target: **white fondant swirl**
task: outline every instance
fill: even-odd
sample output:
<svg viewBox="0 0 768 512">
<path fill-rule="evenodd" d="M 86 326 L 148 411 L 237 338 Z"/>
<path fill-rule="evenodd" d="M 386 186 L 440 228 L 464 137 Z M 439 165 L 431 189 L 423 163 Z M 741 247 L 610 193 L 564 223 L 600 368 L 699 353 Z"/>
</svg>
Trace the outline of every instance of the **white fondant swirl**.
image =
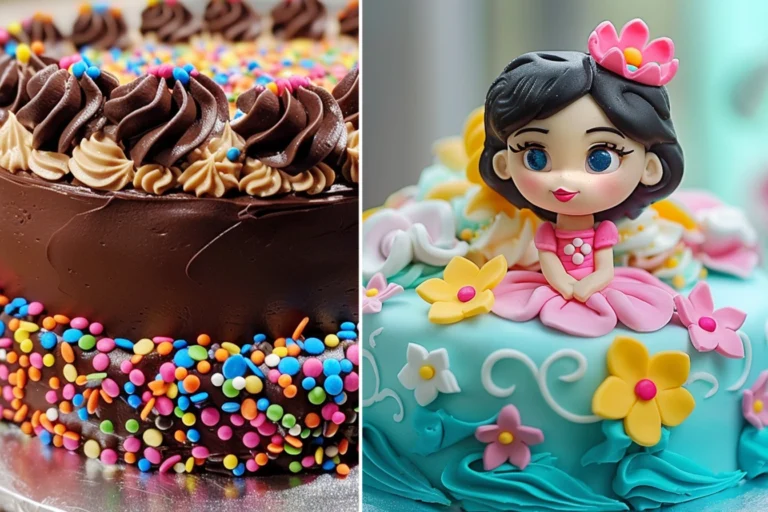
<svg viewBox="0 0 768 512">
<path fill-rule="evenodd" d="M 575 423 L 587 424 L 599 422 L 603 419 L 595 415 L 579 415 L 564 409 L 554 398 L 550 392 L 547 377 L 550 366 L 555 362 L 561 359 L 566 358 L 574 360 L 578 366 L 576 370 L 569 374 L 560 376 L 559 380 L 570 383 L 577 382 L 585 376 L 587 369 L 587 358 L 581 353 L 572 349 L 561 349 L 550 355 L 542 364 L 540 369 L 529 356 L 515 349 L 501 349 L 494 352 L 487 357 L 481 369 L 481 380 L 484 387 L 489 394 L 501 398 L 508 397 L 515 392 L 516 384 L 503 389 L 493 382 L 492 372 L 495 364 L 504 359 L 512 359 L 522 362 L 533 374 L 543 398 L 553 411 L 565 419 Z"/>
<path fill-rule="evenodd" d="M 718 392 L 719 388 L 719 382 L 715 376 L 707 372 L 700 371 L 691 373 L 685 385 L 688 386 L 695 382 L 700 381 L 708 383 L 711 387 L 704 396 L 705 399 L 709 398 L 713 396 Z"/>
<path fill-rule="evenodd" d="M 404 417 L 404 407 L 401 399 L 392 389 L 388 388 L 380 389 L 381 384 L 378 365 L 376 360 L 371 352 L 364 348 L 362 350 L 363 358 L 367 359 L 371 367 L 371 373 L 374 379 L 373 394 L 367 398 L 363 397 L 362 401 L 364 408 L 389 398 L 393 399 L 399 406 L 399 412 L 393 413 L 393 421 L 398 423 L 402 421 Z M 383 328 L 378 328 L 371 333 L 369 337 L 369 344 L 372 349 L 376 346 L 375 337 L 379 335 L 383 330 Z"/>
<path fill-rule="evenodd" d="M 749 336 L 743 331 L 740 330 L 736 332 L 741 338 L 744 348 L 744 367 L 740 376 L 732 385 L 727 388 L 728 391 L 737 391 L 743 387 L 746 382 L 751 370 L 752 362 L 752 345 Z"/>
</svg>

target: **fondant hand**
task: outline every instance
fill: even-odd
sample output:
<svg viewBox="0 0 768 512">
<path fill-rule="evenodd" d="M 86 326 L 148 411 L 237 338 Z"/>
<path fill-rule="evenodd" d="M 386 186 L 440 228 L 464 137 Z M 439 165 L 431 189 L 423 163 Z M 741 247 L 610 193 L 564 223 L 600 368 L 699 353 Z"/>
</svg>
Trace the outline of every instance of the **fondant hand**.
<svg viewBox="0 0 768 512">
<path fill-rule="evenodd" d="M 591 274 L 578 281 L 573 287 L 573 295 L 579 302 L 586 302 L 593 294 L 601 291 L 607 287 L 612 281 L 614 277 L 613 254 L 612 248 L 605 248 L 595 252 L 595 271 Z"/>
<path fill-rule="evenodd" d="M 542 272 L 547 281 L 553 289 L 560 293 L 565 300 L 569 300 L 573 298 L 574 286 L 579 282 L 566 272 L 561 262 L 555 253 L 546 251 L 539 251 Z"/>
</svg>

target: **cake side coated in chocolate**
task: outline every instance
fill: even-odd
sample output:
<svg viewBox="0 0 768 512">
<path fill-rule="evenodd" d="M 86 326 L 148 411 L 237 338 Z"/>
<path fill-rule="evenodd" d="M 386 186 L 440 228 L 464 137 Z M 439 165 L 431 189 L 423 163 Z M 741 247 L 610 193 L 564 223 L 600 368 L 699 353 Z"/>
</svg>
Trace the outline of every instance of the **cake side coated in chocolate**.
<svg viewBox="0 0 768 512">
<path fill-rule="evenodd" d="M 313 321 L 312 327 L 331 333 L 341 320 L 356 320 L 357 300 L 357 200 L 356 192 L 339 192 L 318 200 L 296 197 L 277 199 L 198 199 L 179 193 L 156 197 L 136 192 L 98 193 L 75 185 L 50 183 L 25 173 L 0 172 L 0 216 L 13 220 L 0 225 L 0 239 L 9 241 L 0 245 L 0 280 L 7 295 L 32 297 L 60 313 L 84 315 L 110 326 L 117 335 L 131 337 L 154 335 L 193 337 L 205 332 L 216 338 L 240 343 L 257 330 L 279 337 L 308 315 Z"/>
</svg>

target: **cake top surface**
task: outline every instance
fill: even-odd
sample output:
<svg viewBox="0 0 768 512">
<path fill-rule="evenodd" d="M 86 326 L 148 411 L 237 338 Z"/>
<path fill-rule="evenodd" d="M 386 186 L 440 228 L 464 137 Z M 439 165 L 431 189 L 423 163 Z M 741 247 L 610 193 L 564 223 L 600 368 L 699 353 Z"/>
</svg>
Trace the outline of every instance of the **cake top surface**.
<svg viewBox="0 0 768 512">
<path fill-rule="evenodd" d="M 244 2 L 210 0 L 201 19 L 178 1 L 149 1 L 142 12 L 141 39 L 134 42 L 120 10 L 103 4 L 82 4 L 70 40 L 61 37 L 50 16 L 38 13 L 0 33 L 3 48 L 0 105 L 0 166 L 13 173 L 28 173 L 48 181 L 59 181 L 100 191 L 136 190 L 151 195 L 185 192 L 200 197 L 234 197 L 238 195 L 266 198 L 300 195 L 327 197 L 329 193 L 353 191 L 359 168 L 358 108 L 359 80 L 357 43 L 352 38 L 329 35 L 326 9 L 320 1 L 278 2 L 270 15 L 286 27 L 271 33 L 261 30 L 264 17 Z M 310 24 L 311 34 L 299 28 Z M 66 51 L 70 43 L 79 49 Z"/>
</svg>

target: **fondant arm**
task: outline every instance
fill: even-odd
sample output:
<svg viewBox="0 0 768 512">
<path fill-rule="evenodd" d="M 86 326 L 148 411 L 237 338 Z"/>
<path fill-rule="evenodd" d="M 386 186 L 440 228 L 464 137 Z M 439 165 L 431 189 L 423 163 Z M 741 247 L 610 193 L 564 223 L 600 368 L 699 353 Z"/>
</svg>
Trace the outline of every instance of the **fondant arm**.
<svg viewBox="0 0 768 512">
<path fill-rule="evenodd" d="M 614 277 L 614 260 L 612 247 L 607 247 L 596 251 L 594 255 L 595 261 L 595 271 L 591 274 L 578 281 L 573 287 L 573 296 L 581 302 L 585 302 L 595 293 L 601 291 L 610 284 Z"/>
<path fill-rule="evenodd" d="M 569 300 L 573 297 L 574 287 L 578 281 L 567 273 L 556 253 L 545 250 L 539 250 L 539 254 L 541 269 L 543 274 L 550 286 L 561 294 L 565 300 Z"/>
</svg>

